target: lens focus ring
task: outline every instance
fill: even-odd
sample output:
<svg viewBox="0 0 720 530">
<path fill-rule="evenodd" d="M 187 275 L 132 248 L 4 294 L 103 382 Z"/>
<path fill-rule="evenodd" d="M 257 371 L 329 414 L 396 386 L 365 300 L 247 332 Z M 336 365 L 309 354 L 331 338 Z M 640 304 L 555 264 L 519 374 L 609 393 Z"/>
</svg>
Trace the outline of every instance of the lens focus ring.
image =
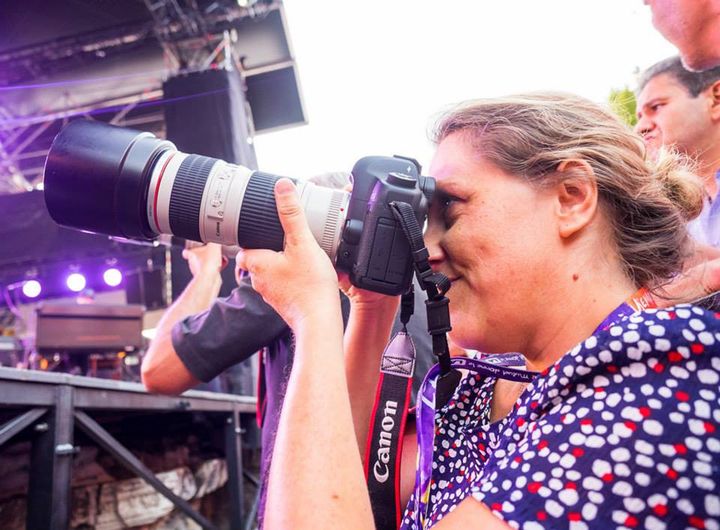
<svg viewBox="0 0 720 530">
<path fill-rule="evenodd" d="M 197 155 L 188 155 L 179 167 L 171 192 L 169 203 L 168 215 L 171 232 L 176 236 L 195 241 L 201 241 L 199 224 L 202 199 L 207 179 L 213 167 L 218 160 L 213 158 Z"/>
<path fill-rule="evenodd" d="M 283 249 L 284 233 L 278 215 L 274 195 L 274 184 L 280 177 L 259 172 L 255 172 L 250 178 L 244 195 L 238 223 L 238 244 L 243 248 L 261 248 L 279 251 Z"/>
</svg>

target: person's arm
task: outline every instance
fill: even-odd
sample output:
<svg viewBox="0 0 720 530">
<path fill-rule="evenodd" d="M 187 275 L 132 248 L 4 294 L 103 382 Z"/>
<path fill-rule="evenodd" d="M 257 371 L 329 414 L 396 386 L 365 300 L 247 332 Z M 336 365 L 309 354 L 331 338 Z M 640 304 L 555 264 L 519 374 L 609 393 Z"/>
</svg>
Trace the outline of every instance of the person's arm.
<svg viewBox="0 0 720 530">
<path fill-rule="evenodd" d="M 345 368 L 356 439 L 361 458 L 364 464 L 369 427 L 376 396 L 382 354 L 389 341 L 395 319 L 398 312 L 400 297 L 387 296 L 354 287 L 351 283 L 348 274 L 339 273 L 338 277 L 341 288 L 350 301 L 351 308 L 344 336 Z M 344 190 L 351 193 L 353 185 L 347 185 Z M 422 293 L 416 292 L 415 302 L 419 301 Z M 424 325 L 421 333 L 427 333 Z M 416 318 L 411 325 L 420 319 Z"/>
<path fill-rule="evenodd" d="M 360 455 L 364 460 L 367 436 L 379 378 L 379 371 L 382 354 L 388 342 L 399 304 L 399 298 L 381 295 L 360 290 L 350 286 L 349 280 L 341 276 L 341 283 L 351 302 L 351 308 L 344 336 L 345 368 L 355 432 Z"/>
<path fill-rule="evenodd" d="M 150 392 L 173 394 L 178 394 L 197 385 L 200 381 L 191 373 L 175 351 L 172 340 L 172 330 L 176 323 L 189 316 L 207 310 L 218 295 L 222 282 L 220 274 L 223 264 L 221 246 L 216 244 L 183 250 L 183 255 L 188 261 L 193 277 L 183 292 L 162 317 L 156 328 L 156 333 L 143 359 L 141 370 L 142 382 Z"/>
<path fill-rule="evenodd" d="M 308 318 L 296 330 L 296 356 L 281 416 L 271 467 L 268 498 L 265 515 L 265 528 L 270 529 L 299 529 L 372 528 L 372 514 L 353 428 L 347 385 L 343 376 L 344 365 L 342 353 L 342 323 L 338 303 L 336 307 L 326 306 L 326 311 L 313 318 Z M 306 487 L 310 480 L 314 481 L 312 487 Z"/>
</svg>

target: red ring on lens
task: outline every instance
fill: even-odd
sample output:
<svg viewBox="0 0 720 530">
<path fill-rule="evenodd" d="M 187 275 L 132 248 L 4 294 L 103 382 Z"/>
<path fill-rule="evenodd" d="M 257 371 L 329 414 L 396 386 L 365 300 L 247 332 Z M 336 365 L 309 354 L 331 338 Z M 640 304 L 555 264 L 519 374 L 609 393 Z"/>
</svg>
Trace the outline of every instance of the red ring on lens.
<svg viewBox="0 0 720 530">
<path fill-rule="evenodd" d="M 161 231 L 158 218 L 157 211 L 158 196 L 159 192 L 160 185 L 166 169 L 169 163 L 172 159 L 178 152 L 173 152 L 168 158 L 165 162 L 160 172 L 156 185 L 154 198 L 153 205 L 153 218 L 155 222 L 156 228 Z"/>
</svg>

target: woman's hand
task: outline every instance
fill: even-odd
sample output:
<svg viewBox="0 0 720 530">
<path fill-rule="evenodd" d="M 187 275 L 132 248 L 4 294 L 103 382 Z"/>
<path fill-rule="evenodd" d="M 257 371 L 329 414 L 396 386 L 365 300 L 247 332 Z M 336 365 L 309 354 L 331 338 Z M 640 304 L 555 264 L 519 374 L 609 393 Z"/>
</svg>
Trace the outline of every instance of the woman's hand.
<svg viewBox="0 0 720 530">
<path fill-rule="evenodd" d="M 343 272 L 338 272 L 337 275 L 339 287 L 349 299 L 351 303 L 351 307 L 355 309 L 371 309 L 386 306 L 392 306 L 397 307 L 399 300 L 399 296 L 391 296 L 359 288 L 353 285 L 350 281 L 348 274 Z"/>
<path fill-rule="evenodd" d="M 236 257 L 236 277 L 240 277 L 240 270 L 247 270 L 251 275 L 252 285 L 295 331 L 307 318 L 316 317 L 320 322 L 328 312 L 339 308 L 338 287 L 337 277 L 331 261 L 315 240 L 309 228 L 294 185 L 287 179 L 279 179 L 275 185 L 275 196 L 279 219 L 285 233 L 285 249 L 281 252 L 260 249 L 252 250 L 241 250 Z"/>
<path fill-rule="evenodd" d="M 337 272 L 339 287 L 351 302 L 351 307 L 356 311 L 361 311 L 366 309 L 370 311 L 385 307 L 394 307 L 396 310 L 399 303 L 399 297 L 394 297 L 363 289 L 357 287 L 352 284 L 347 273 L 343 272 Z M 344 191 L 351 193 L 353 188 L 352 184 L 349 184 L 344 187 Z"/>
</svg>

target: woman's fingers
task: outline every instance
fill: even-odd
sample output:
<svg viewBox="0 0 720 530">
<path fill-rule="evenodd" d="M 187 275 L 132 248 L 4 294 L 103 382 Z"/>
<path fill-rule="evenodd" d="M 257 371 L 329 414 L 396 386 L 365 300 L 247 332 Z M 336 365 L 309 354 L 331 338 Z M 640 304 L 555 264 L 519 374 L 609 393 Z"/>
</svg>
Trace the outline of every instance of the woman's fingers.
<svg viewBox="0 0 720 530">
<path fill-rule="evenodd" d="M 289 179 L 281 178 L 275 184 L 275 197 L 278 214 L 282 226 L 285 233 L 285 247 L 289 247 L 307 244 L 313 237 L 308 226 L 297 192 L 296 188 Z"/>
<path fill-rule="evenodd" d="M 287 179 L 279 179 L 275 186 L 275 196 L 278 216 L 285 233 L 285 247 L 283 253 L 265 249 L 243 249 L 238 252 L 236 259 L 236 277 L 238 281 L 242 275 L 241 271 L 249 271 L 253 288 L 272 306 L 292 328 L 309 315 L 317 313 L 323 307 L 338 300 L 337 291 L 338 286 L 335 272 L 329 259 L 316 242 L 307 223 L 295 186 Z"/>
</svg>

